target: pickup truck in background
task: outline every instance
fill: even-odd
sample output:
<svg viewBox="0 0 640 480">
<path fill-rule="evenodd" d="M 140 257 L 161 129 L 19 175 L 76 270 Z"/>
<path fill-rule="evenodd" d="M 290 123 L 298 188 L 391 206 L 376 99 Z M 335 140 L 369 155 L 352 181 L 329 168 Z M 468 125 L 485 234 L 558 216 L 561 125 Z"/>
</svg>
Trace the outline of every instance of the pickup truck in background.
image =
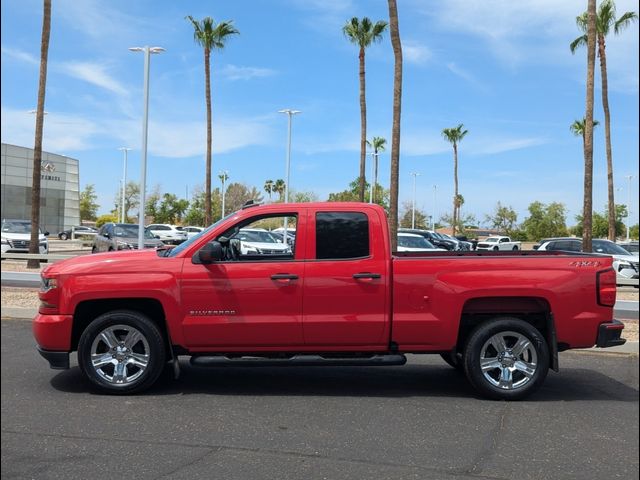
<svg viewBox="0 0 640 480">
<path fill-rule="evenodd" d="M 516 251 L 521 249 L 521 242 L 517 241 L 513 241 L 507 236 L 490 236 L 484 240 L 477 243 L 476 248 L 477 251 Z"/>
<path fill-rule="evenodd" d="M 233 213 L 177 247 L 152 250 L 113 252 L 73 258 L 49 266 L 42 272 L 41 305 L 32 325 L 39 352 L 55 370 L 70 368 L 70 353 L 76 351 L 80 371 L 100 392 L 128 395 L 152 387 L 165 367 L 172 365 L 176 376 L 179 372 L 178 356 L 191 356 L 190 364 L 202 367 L 288 365 L 403 365 L 407 354 L 439 354 L 451 365 L 464 371 L 471 384 L 483 396 L 498 399 L 521 399 L 541 387 L 549 368 L 559 371 L 558 352 L 572 348 L 607 347 L 623 344 L 623 324 L 612 318 L 617 291 L 610 258 L 579 253 L 522 252 L 500 253 L 455 252 L 391 253 L 387 217 L 380 206 L 360 203 L 306 203 L 252 206 Z M 273 229 L 278 224 L 296 228 L 295 241 L 288 252 L 242 252 L 238 235 L 245 228 Z"/>
</svg>

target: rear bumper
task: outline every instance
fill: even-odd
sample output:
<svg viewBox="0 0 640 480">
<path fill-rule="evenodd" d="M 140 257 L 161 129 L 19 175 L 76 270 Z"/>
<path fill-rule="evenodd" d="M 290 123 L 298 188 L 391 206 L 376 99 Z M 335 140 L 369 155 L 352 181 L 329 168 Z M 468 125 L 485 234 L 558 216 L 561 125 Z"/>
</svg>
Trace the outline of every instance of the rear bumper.
<svg viewBox="0 0 640 480">
<path fill-rule="evenodd" d="M 623 323 L 615 319 L 610 322 L 604 323 L 599 325 L 596 347 L 603 348 L 613 347 L 622 345 L 626 343 L 626 339 L 621 338 L 621 334 L 624 327 Z"/>
<path fill-rule="evenodd" d="M 51 351 L 45 350 L 38 346 L 37 348 L 39 353 L 44 358 L 49 362 L 50 368 L 55 369 L 70 369 L 69 352 Z"/>
</svg>

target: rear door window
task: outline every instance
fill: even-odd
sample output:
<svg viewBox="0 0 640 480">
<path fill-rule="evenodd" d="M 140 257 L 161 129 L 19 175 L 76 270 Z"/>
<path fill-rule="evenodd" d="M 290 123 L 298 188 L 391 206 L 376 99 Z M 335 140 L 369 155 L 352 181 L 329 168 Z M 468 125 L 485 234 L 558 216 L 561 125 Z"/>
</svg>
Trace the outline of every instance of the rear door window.
<svg viewBox="0 0 640 480">
<path fill-rule="evenodd" d="M 316 259 L 320 260 L 333 259 L 348 259 L 368 257 L 370 253 L 369 236 L 369 225 L 367 215 L 360 212 L 317 212 L 316 217 Z"/>
</svg>

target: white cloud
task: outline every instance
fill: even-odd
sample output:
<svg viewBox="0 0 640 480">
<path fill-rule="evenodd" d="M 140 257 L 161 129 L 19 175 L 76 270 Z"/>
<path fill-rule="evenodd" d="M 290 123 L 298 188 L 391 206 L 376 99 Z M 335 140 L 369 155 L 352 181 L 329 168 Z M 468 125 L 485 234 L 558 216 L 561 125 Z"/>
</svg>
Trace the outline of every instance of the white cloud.
<svg viewBox="0 0 640 480">
<path fill-rule="evenodd" d="M 93 40 L 112 44 L 114 39 L 121 41 L 127 37 L 133 37 L 135 32 L 139 32 L 147 26 L 140 16 L 128 15 L 111 7 L 110 3 L 98 0 L 59 0 L 55 14 L 64 20 L 69 27 L 80 31 Z"/>
<path fill-rule="evenodd" d="M 1 51 L 2 55 L 8 56 L 8 57 L 18 61 L 32 65 L 39 66 L 40 62 L 40 59 L 29 53 L 18 49 L 2 46 Z"/>
<path fill-rule="evenodd" d="M 106 68 L 103 64 L 88 62 L 67 62 L 60 65 L 56 68 L 68 75 L 82 80 L 121 96 L 127 96 L 127 91 L 123 85 L 109 74 Z"/>
<path fill-rule="evenodd" d="M 449 62 L 446 66 L 450 72 L 466 81 L 466 82 L 480 90 L 486 91 L 488 89 L 484 85 L 479 82 L 471 73 L 459 66 L 453 62 Z"/>
<path fill-rule="evenodd" d="M 224 77 L 232 81 L 239 80 L 249 80 L 253 78 L 261 78 L 275 75 L 277 71 L 266 68 L 242 66 L 239 66 L 228 64 L 221 69 L 220 74 Z"/>
<path fill-rule="evenodd" d="M 419 65 L 423 65 L 429 61 L 432 57 L 432 53 L 430 49 L 424 45 L 412 40 L 403 40 L 402 47 L 403 59 L 410 63 Z"/>
</svg>

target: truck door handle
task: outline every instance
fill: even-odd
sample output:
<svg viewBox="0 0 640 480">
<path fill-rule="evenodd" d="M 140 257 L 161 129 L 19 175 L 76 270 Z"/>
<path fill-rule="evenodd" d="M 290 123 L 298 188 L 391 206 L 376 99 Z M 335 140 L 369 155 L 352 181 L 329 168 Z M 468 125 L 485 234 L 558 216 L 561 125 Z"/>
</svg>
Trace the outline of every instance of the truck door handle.
<svg viewBox="0 0 640 480">
<path fill-rule="evenodd" d="M 275 274 L 270 277 L 273 280 L 296 280 L 299 278 L 298 275 L 292 274 Z"/>
<path fill-rule="evenodd" d="M 356 279 L 380 279 L 381 275 L 377 273 L 372 273 L 366 272 L 364 273 L 359 273 L 353 274 L 353 278 Z"/>
</svg>

